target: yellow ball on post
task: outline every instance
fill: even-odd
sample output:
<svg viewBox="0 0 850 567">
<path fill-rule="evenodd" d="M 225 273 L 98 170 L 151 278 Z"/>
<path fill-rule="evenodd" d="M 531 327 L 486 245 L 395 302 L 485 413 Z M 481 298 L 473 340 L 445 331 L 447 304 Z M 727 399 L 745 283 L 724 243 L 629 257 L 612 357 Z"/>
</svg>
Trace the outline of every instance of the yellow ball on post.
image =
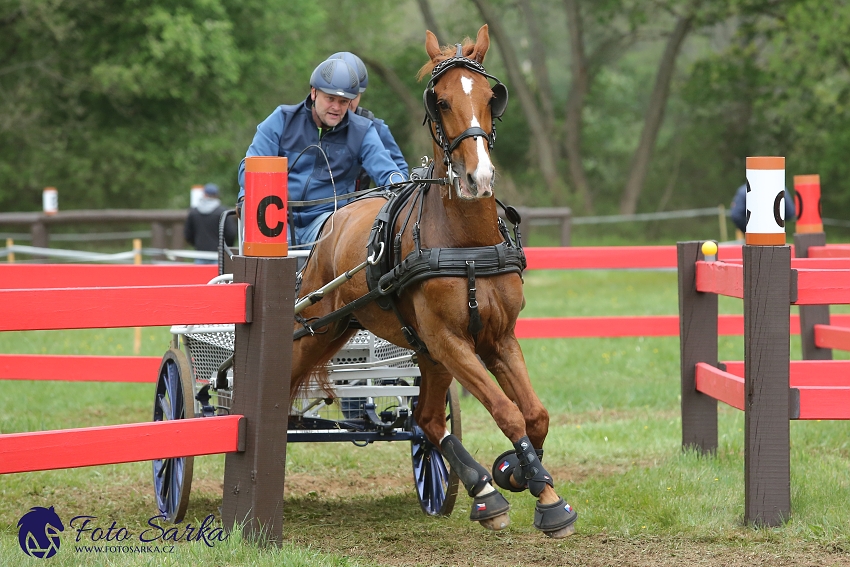
<svg viewBox="0 0 850 567">
<path fill-rule="evenodd" d="M 716 255 L 718 251 L 718 247 L 715 241 L 705 241 L 702 245 L 701 249 L 704 256 L 712 256 Z"/>
</svg>

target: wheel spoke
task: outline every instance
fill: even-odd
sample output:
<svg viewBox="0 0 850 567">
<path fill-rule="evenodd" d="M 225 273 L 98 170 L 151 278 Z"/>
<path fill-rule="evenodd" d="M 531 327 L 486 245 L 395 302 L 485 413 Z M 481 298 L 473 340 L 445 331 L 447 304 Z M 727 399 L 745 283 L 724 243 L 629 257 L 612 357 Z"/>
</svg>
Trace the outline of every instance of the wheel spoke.
<svg viewBox="0 0 850 567">
<path fill-rule="evenodd" d="M 170 399 L 165 395 L 160 396 L 156 396 L 162 409 L 162 421 L 168 421 L 173 419 L 173 410 L 172 405 Z"/>
</svg>

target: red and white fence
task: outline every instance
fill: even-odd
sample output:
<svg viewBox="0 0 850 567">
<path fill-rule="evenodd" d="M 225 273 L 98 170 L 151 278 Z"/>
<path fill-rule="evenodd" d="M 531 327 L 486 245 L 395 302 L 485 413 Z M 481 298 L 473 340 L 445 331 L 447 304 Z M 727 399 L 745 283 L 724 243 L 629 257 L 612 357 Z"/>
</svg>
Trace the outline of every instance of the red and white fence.
<svg viewBox="0 0 850 567">
<path fill-rule="evenodd" d="M 226 453 L 225 481 L 231 486 L 243 486 L 244 490 L 225 491 L 222 510 L 227 528 L 237 520 L 246 522 L 246 533 L 261 532 L 274 541 L 280 541 L 283 488 L 285 452 L 291 354 L 291 325 L 294 303 L 295 259 L 283 258 L 240 258 L 235 261 L 235 282 L 228 285 L 205 285 L 216 273 L 214 266 L 150 266 L 0 265 L 0 331 L 15 331 L 158 326 L 180 324 L 236 323 L 235 378 L 242 386 L 233 407 L 233 415 L 0 435 L 0 474 L 121 463 L 221 453 Z M 159 358 L 0 354 L 0 379 L 150 382 L 156 381 Z"/>
</svg>

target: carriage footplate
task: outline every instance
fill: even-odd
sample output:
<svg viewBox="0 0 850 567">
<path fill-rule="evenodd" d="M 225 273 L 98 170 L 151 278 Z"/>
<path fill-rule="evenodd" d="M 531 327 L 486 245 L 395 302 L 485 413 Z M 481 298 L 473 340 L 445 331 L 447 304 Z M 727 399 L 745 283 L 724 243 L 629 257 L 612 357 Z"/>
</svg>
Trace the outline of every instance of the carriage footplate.
<svg viewBox="0 0 850 567">
<path fill-rule="evenodd" d="M 578 514 L 563 498 L 559 498 L 559 500 L 552 504 L 544 505 L 538 502 L 535 509 L 534 520 L 534 527 L 548 535 L 555 538 L 567 536 L 574 531 L 573 525 L 577 519 Z"/>
<path fill-rule="evenodd" d="M 399 409 L 397 417 L 390 412 L 382 412 L 382 415 L 379 417 L 376 412 L 376 407 L 374 403 L 366 403 L 364 407 L 365 414 L 371 424 L 382 434 L 393 434 L 397 428 L 401 428 L 405 425 L 408 419 L 408 412 L 406 408 Z"/>
</svg>

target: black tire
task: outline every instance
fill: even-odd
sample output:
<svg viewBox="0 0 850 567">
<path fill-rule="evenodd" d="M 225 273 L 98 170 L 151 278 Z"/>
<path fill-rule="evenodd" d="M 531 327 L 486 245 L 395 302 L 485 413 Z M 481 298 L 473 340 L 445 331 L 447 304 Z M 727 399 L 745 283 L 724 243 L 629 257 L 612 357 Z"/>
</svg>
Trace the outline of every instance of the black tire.
<svg viewBox="0 0 850 567">
<path fill-rule="evenodd" d="M 186 355 L 181 351 L 173 348 L 168 350 L 162 360 L 157 381 L 153 421 L 165 421 L 195 417 L 195 411 L 193 379 Z M 184 518 L 188 505 L 193 473 L 193 456 L 153 460 L 153 476 L 155 496 L 160 513 L 170 522 L 178 523 Z"/>
<path fill-rule="evenodd" d="M 414 437 L 411 441 L 411 449 L 414 483 L 421 508 L 425 514 L 433 516 L 450 516 L 457 497 L 459 478 L 454 472 L 449 470 L 440 451 L 426 437 L 415 421 L 411 418 Z M 455 384 L 453 381 L 446 395 L 446 418 L 449 431 L 459 439 L 462 437 L 459 400 Z M 419 385 L 419 377 L 415 383 Z M 412 402 L 414 409 L 416 401 Z"/>
</svg>

